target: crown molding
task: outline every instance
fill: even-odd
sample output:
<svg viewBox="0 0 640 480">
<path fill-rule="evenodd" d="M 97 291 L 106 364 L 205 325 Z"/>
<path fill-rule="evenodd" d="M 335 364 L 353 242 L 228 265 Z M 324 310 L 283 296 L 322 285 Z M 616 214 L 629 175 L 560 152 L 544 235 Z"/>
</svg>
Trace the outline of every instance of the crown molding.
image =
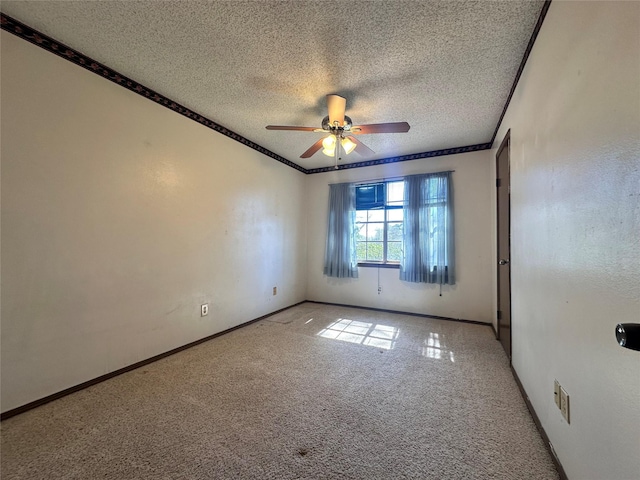
<svg viewBox="0 0 640 480">
<path fill-rule="evenodd" d="M 303 173 L 308 173 L 305 168 L 296 164 L 235 132 L 201 115 L 122 74 L 87 56 L 3 13 L 0 13 L 0 28 L 79 66 L 152 101 L 213 130 Z"/>
<path fill-rule="evenodd" d="M 518 83 L 534 45 L 547 13 L 551 4 L 552 0 L 546 0 L 541 10 L 536 24 L 525 51 L 513 83 L 502 111 L 489 144 L 493 145 L 499 129 L 501 125 L 513 95 Z"/>
<path fill-rule="evenodd" d="M 492 144 L 490 143 L 485 143 L 473 145 L 418 153 L 394 157 L 390 157 L 346 164 L 310 169 L 307 170 L 307 174 L 323 173 L 338 170 L 367 167 L 384 164 L 395 163 L 419 159 L 473 152 L 490 149 Z"/>
</svg>

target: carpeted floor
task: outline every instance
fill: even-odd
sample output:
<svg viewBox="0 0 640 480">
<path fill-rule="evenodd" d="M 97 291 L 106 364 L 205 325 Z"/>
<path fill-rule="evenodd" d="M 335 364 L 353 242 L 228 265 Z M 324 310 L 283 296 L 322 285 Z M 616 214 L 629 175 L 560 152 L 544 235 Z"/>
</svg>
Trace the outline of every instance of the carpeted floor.
<svg viewBox="0 0 640 480">
<path fill-rule="evenodd" d="M 2 422 L 1 427 L 1 479 L 291 479 L 558 479 L 556 470 L 512 377 L 506 356 L 487 326 L 305 303 L 261 321 Z"/>
</svg>

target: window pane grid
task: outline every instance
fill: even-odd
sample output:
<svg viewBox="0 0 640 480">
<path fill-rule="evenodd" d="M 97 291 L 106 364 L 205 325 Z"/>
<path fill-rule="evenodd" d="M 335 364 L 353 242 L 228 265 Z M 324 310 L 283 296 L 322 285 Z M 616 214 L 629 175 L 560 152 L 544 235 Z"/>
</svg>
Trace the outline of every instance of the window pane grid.
<svg viewBox="0 0 640 480">
<path fill-rule="evenodd" d="M 389 263 L 400 263 L 402 256 L 403 206 L 404 198 L 404 181 L 399 181 L 379 183 L 383 187 L 375 187 L 376 191 L 383 192 L 381 196 L 385 200 L 380 204 L 373 206 L 362 201 L 361 205 L 366 205 L 370 208 L 361 208 L 356 211 L 356 248 L 358 261 L 384 264 Z M 376 184 L 371 184 L 363 187 L 372 190 Z"/>
</svg>

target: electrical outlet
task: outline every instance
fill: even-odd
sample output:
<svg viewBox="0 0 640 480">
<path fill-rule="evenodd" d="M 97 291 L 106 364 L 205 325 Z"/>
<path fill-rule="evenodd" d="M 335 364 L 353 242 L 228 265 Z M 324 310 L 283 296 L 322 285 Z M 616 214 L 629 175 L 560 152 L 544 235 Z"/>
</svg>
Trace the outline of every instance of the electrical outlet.
<svg viewBox="0 0 640 480">
<path fill-rule="evenodd" d="M 277 295 L 277 288 L 275 285 L 273 288 L 273 294 L 274 296 Z"/>
<path fill-rule="evenodd" d="M 378 286 L 378 294 L 381 294 L 382 292 L 382 286 Z"/>
<path fill-rule="evenodd" d="M 568 393 L 563 389 L 565 388 L 560 387 L 560 393 L 561 401 L 560 399 L 561 406 L 560 406 L 562 415 L 569 425 L 570 422 L 570 406 L 569 397 Z"/>
<path fill-rule="evenodd" d="M 201 307 L 201 316 L 207 316 L 208 314 L 209 308 L 208 304 L 202 304 Z"/>
<path fill-rule="evenodd" d="M 561 402 L 560 387 L 561 389 L 559 382 L 556 380 L 554 380 L 554 401 L 556 405 L 560 410 L 561 406 Z"/>
</svg>

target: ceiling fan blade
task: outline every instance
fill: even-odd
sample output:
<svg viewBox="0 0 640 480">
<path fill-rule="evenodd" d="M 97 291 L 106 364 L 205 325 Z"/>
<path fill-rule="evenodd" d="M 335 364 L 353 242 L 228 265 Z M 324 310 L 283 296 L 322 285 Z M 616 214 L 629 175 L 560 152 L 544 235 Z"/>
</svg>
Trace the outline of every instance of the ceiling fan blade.
<svg viewBox="0 0 640 480">
<path fill-rule="evenodd" d="M 324 139 L 323 137 L 316 142 L 307 150 L 299 157 L 302 158 L 309 158 L 324 146 L 323 145 L 322 143 Z"/>
<path fill-rule="evenodd" d="M 364 134 L 387 133 L 404 133 L 409 131 L 410 125 L 406 122 L 393 122 L 389 123 L 372 124 L 355 126 L 351 127 L 351 133 L 356 134 Z"/>
<path fill-rule="evenodd" d="M 269 125 L 265 128 L 269 130 L 273 130 L 306 131 L 314 131 L 318 129 L 315 127 L 309 127 L 289 126 Z"/>
<path fill-rule="evenodd" d="M 356 144 L 355 151 L 359 154 L 361 155 L 374 154 L 375 152 L 358 140 L 355 137 L 351 136 L 346 137 L 351 141 Z"/>
<path fill-rule="evenodd" d="M 336 95 L 327 95 L 327 101 L 329 120 L 331 125 L 333 126 L 335 121 L 337 121 L 339 127 L 343 126 L 346 106 L 346 99 L 340 96 Z"/>
</svg>

